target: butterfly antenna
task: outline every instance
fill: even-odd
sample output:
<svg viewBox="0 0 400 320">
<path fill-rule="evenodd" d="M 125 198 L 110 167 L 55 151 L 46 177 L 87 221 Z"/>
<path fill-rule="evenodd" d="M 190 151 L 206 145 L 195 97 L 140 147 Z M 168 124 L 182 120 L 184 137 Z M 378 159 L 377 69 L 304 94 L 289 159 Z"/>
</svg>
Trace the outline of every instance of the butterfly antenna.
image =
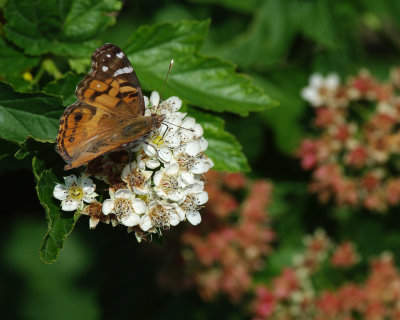
<svg viewBox="0 0 400 320">
<path fill-rule="evenodd" d="M 162 98 L 163 92 L 166 85 L 167 80 L 170 72 L 174 63 L 174 62 L 173 58 L 170 62 L 170 64 L 165 78 L 162 89 L 160 95 L 161 100 Z"/>
<path fill-rule="evenodd" d="M 193 129 L 183 127 L 166 121 L 163 121 L 162 124 L 164 124 L 167 128 L 169 128 L 168 125 L 168 124 L 174 126 L 178 127 L 179 128 L 193 132 L 195 132 L 195 130 Z M 166 129 L 168 130 L 170 129 L 168 129 Z"/>
</svg>

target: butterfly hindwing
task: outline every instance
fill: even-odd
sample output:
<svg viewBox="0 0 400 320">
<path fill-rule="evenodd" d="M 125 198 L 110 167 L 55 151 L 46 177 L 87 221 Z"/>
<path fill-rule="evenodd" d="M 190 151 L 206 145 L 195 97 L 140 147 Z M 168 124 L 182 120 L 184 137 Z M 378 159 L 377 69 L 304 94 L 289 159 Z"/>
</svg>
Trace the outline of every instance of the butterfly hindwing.
<svg viewBox="0 0 400 320">
<path fill-rule="evenodd" d="M 152 127 L 151 118 L 145 116 L 132 119 L 128 124 L 122 124 L 119 119 L 101 109 L 85 104 L 84 102 L 78 101 L 66 109 L 60 120 L 60 125 L 57 140 L 57 151 L 64 159 L 68 164 L 64 169 L 69 169 L 80 166 L 94 159 L 103 154 L 117 149 L 123 145 L 136 140 L 147 134 Z"/>
</svg>

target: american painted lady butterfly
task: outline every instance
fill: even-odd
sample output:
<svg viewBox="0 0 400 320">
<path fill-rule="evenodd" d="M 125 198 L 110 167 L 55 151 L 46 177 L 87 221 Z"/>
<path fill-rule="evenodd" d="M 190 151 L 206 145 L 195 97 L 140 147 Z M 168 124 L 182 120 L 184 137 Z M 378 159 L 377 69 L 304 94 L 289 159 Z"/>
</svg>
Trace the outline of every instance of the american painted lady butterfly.
<svg viewBox="0 0 400 320">
<path fill-rule="evenodd" d="M 67 170 L 78 167 L 104 154 L 118 149 L 130 143 L 146 137 L 150 133 L 160 127 L 164 119 L 164 115 L 153 114 L 149 116 L 144 116 L 145 106 L 143 95 L 138 79 L 128 59 L 119 47 L 112 44 L 106 44 L 94 51 L 92 58 L 92 69 L 86 77 L 77 85 L 76 92 L 77 102 L 67 107 L 60 119 L 60 123 L 57 138 L 57 151 L 67 163 L 63 169 Z"/>
</svg>

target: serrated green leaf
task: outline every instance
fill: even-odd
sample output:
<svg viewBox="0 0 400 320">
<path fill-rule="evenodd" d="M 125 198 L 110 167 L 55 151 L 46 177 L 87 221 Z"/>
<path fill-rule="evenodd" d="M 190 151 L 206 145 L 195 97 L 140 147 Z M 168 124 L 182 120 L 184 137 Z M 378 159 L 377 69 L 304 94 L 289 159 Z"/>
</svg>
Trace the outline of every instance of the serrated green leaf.
<svg viewBox="0 0 400 320">
<path fill-rule="evenodd" d="M 25 70 L 34 66 L 38 64 L 40 58 L 34 57 L 30 57 L 25 55 L 8 44 L 4 39 L 0 38 L 0 75 L 5 76 L 18 74 Z"/>
<path fill-rule="evenodd" d="M 57 134 L 58 125 L 59 119 L 63 110 L 61 98 L 39 93 L 22 93 L 14 91 L 10 85 L 0 82 L 0 138 L 10 141 L 17 142 L 23 142 L 29 136 L 41 141 L 54 142 Z"/>
<path fill-rule="evenodd" d="M 97 41 L 92 40 L 93 37 L 115 22 L 115 18 L 106 13 L 120 10 L 122 3 L 118 0 L 72 0 L 68 1 L 56 0 L 36 0 L 33 6 L 32 1 L 26 0 L 8 0 L 4 9 L 4 13 L 7 23 L 5 26 L 5 32 L 8 39 L 24 50 L 26 54 L 37 55 L 51 52 L 58 55 L 65 56 L 83 56 L 90 55 L 94 48 L 98 45 Z"/>
<path fill-rule="evenodd" d="M 39 179 L 36 188 L 39 200 L 41 204 L 44 208 L 46 213 L 46 217 L 48 224 L 48 229 L 44 237 L 44 239 L 40 249 L 40 257 L 44 263 L 52 263 L 56 261 L 67 237 L 70 235 L 79 217 L 79 213 L 63 213 L 60 208 L 60 206 L 53 197 L 52 195 L 54 187 L 57 182 L 57 178 L 51 169 L 42 172 L 43 166 L 37 161 L 33 161 L 33 167 L 35 175 Z"/>
<path fill-rule="evenodd" d="M 168 23 L 158 24 L 151 27 L 146 26 L 138 29 L 125 47 L 125 51 L 135 68 L 142 86 L 148 90 L 161 90 L 170 60 L 174 59 L 175 63 L 168 80 L 164 95 L 177 95 L 188 102 L 202 108 L 219 112 L 227 111 L 246 116 L 250 111 L 259 111 L 273 104 L 267 95 L 259 88 L 253 85 L 249 77 L 235 73 L 235 66 L 220 59 L 206 56 L 198 53 L 207 31 L 209 21 L 197 22 L 181 22 L 174 24 Z"/>
<path fill-rule="evenodd" d="M 208 147 L 205 153 L 214 161 L 214 170 L 233 172 L 247 172 L 251 170 L 247 162 L 246 156 L 242 153 L 241 146 L 233 135 L 224 130 L 224 120 L 216 116 L 202 112 L 191 107 L 188 111 L 189 115 L 194 117 L 197 123 L 201 124 L 204 130 L 204 136 L 208 142 Z"/>
<path fill-rule="evenodd" d="M 70 105 L 76 101 L 77 99 L 75 95 L 75 89 L 77 85 L 83 78 L 84 76 L 71 73 L 67 73 L 61 78 L 57 80 L 51 82 L 46 85 L 43 89 L 44 92 L 62 96 L 63 98 L 63 105 L 66 106 Z"/>
</svg>

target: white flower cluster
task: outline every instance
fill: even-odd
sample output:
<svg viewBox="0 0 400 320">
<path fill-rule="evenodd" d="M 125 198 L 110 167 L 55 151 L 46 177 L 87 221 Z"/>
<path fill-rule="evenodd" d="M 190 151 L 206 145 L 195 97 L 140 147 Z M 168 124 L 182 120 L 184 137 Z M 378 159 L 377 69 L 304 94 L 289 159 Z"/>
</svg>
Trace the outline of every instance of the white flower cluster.
<svg viewBox="0 0 400 320">
<path fill-rule="evenodd" d="M 320 73 L 316 73 L 311 75 L 308 87 L 303 88 L 301 92 L 302 98 L 308 102 L 314 107 L 326 106 L 328 105 L 330 106 L 335 104 L 335 99 L 337 99 L 338 89 L 340 84 L 340 80 L 338 75 L 334 73 L 329 74 L 324 78 Z"/>
<path fill-rule="evenodd" d="M 131 150 L 137 155 L 135 161 L 127 164 L 120 173 L 121 182 L 117 187 L 109 186 L 109 198 L 101 204 L 93 199 L 98 195 L 94 192 L 95 186 L 89 178 L 70 176 L 65 178 L 65 185 L 57 184 L 53 193 L 54 197 L 62 201 L 62 210 L 69 211 L 80 210 L 91 217 L 90 226 L 95 227 L 99 221 L 127 226 L 129 230 L 135 230 L 139 242 L 143 234 L 157 232 L 162 229 L 174 226 L 187 219 L 191 224 L 198 225 L 202 220 L 198 209 L 208 201 L 208 194 L 204 190 L 204 182 L 201 177 L 213 166 L 213 161 L 203 154 L 208 145 L 203 136 L 203 129 L 194 119 L 179 111 L 183 103 L 178 97 L 171 97 L 161 102 L 158 92 L 152 92 L 150 99 L 144 96 L 146 108 L 145 115 L 149 116 L 153 113 L 162 114 L 165 118 L 161 126 Z M 85 208 L 83 203 L 90 203 Z"/>
</svg>

